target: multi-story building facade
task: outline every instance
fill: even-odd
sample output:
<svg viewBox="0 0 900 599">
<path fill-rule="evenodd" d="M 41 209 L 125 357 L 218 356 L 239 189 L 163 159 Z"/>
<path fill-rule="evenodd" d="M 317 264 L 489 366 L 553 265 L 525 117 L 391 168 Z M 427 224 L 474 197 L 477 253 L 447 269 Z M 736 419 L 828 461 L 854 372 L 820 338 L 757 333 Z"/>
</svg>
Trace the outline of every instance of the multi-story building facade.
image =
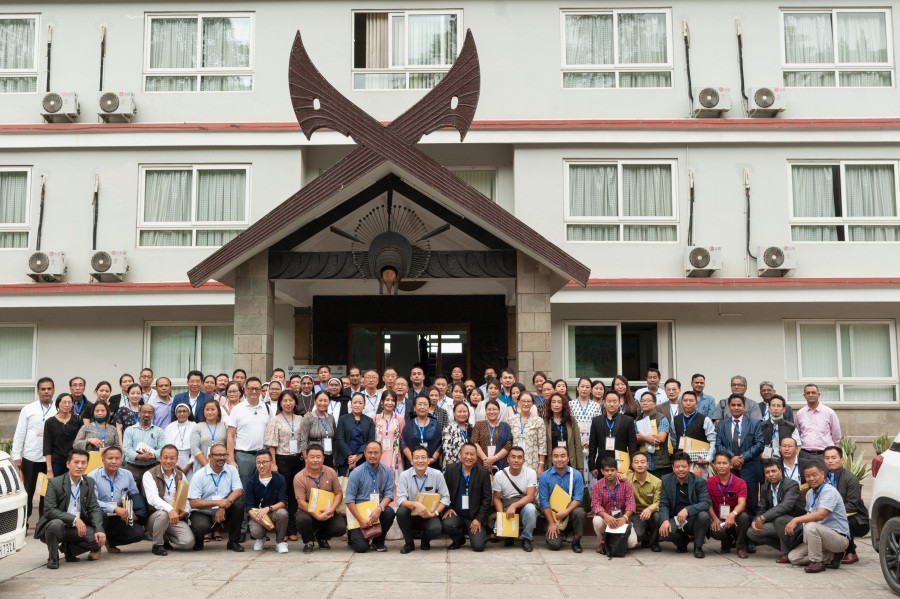
<svg viewBox="0 0 900 599">
<path fill-rule="evenodd" d="M 433 371 L 459 364 L 477 376 L 487 362 L 516 364 L 524 373 L 544 368 L 572 382 L 582 375 L 608 380 L 619 372 L 639 383 L 650 364 L 687 384 L 694 372 L 706 374 L 709 392 L 721 398 L 733 373 L 748 377 L 753 398 L 756 384 L 768 379 L 796 405 L 804 381 L 819 382 L 826 402 L 838 410 L 847 433 L 865 440 L 898 422 L 897 320 L 900 315 L 900 94 L 896 79 L 898 10 L 891 3 L 802 1 L 737 3 L 690 0 L 652 6 L 630 2 L 300 2 L 6 2 L 0 12 L 0 402 L 8 411 L 32 398 L 35 379 L 50 374 L 61 385 L 77 373 L 93 384 L 148 365 L 179 380 L 189 367 L 229 373 L 236 354 L 265 353 L 278 366 L 320 362 L 380 367 L 426 357 Z M 239 335 L 233 287 L 215 281 L 192 288 L 186 273 L 348 154 L 355 142 L 335 131 L 321 130 L 307 140 L 296 123 L 288 90 L 288 59 L 297 30 L 322 75 L 343 95 L 380 121 L 390 122 L 422 98 L 453 65 L 469 29 L 477 42 L 481 80 L 477 113 L 463 144 L 455 131 L 438 131 L 423 138 L 417 147 L 590 271 L 586 285 L 546 283 L 567 272 L 539 267 L 540 255 L 518 253 L 519 275 L 410 282 L 397 297 L 380 297 L 373 281 L 313 277 L 272 283 L 271 333 L 257 347 Z M 32 281 L 28 264 L 39 243 L 42 252 L 65 252 L 66 271 L 59 282 Z M 91 259 L 94 250 L 126 251 L 128 271 L 121 280 L 94 281 Z M 432 239 L 433 251 L 464 251 L 493 246 L 456 227 Z M 325 228 L 294 240 L 307 252 L 347 251 L 351 242 Z M 43 122 L 47 92 L 78 96 L 80 115 Z M 684 258 L 692 246 L 713 247 L 710 277 L 688 277 Z M 125 111 L 132 93 L 138 112 L 102 123 L 99 99 L 115 91 Z M 758 258 L 768 248 L 789 248 L 785 267 L 760 276 Z M 335 224 L 352 231 L 372 206 L 363 204 Z M 520 304 L 525 294 L 545 295 L 550 303 L 529 313 Z M 425 228 L 440 224 L 438 214 L 409 204 Z M 508 243 L 500 223 L 478 222 L 479 230 Z"/>
</svg>

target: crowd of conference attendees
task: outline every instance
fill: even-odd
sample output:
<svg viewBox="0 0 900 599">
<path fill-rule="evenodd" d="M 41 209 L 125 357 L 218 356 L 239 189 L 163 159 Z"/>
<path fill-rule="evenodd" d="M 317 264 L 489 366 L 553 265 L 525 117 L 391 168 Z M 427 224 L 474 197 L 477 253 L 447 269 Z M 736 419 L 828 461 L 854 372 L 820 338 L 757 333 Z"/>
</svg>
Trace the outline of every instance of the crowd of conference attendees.
<svg viewBox="0 0 900 599">
<path fill-rule="evenodd" d="M 763 544 L 776 549 L 777 563 L 798 565 L 811 574 L 858 562 L 854 538 L 867 533 L 868 516 L 856 475 L 843 467 L 840 424 L 834 411 L 820 402 L 816 384 L 804 387 L 805 405 L 795 412 L 766 380 L 753 396 L 743 376 L 732 376 L 730 392 L 719 400 L 706 393 L 706 377 L 695 373 L 688 386 L 648 369 L 645 386 L 635 391 L 622 375 L 607 384 L 583 376 L 573 388 L 538 371 L 527 386 L 512 369 L 486 369 L 482 380 L 467 379 L 459 366 L 428 381 L 421 366 L 401 375 L 390 367 L 382 373 L 350 367 L 342 378 L 321 365 L 315 377 L 276 370 L 263 380 L 239 369 L 230 374 L 186 373 L 187 389 L 174 395 L 172 381 L 145 368 L 136 379 L 123 373 L 116 389 L 107 381 L 97 383 L 91 400 L 84 377 L 73 377 L 63 393 L 49 377 L 38 380 L 36 401 L 22 408 L 11 449 L 28 493 L 29 519 L 35 494 L 40 496 L 34 535 L 48 545 L 48 568 L 57 569 L 61 560 L 99 559 L 102 548 L 114 555 L 125 545 L 149 540 L 154 555 L 164 556 L 174 549 L 200 551 L 219 540 L 230 551 L 243 552 L 248 538 L 259 552 L 271 541 L 279 554 L 299 539 L 304 553 L 331 548 L 330 541 L 344 539 L 354 552 L 387 551 L 385 540 L 404 540 L 400 553 L 430 549 L 432 541 L 446 534 L 451 549 L 485 550 L 491 543 L 532 552 L 535 535 L 542 535 L 548 549 L 582 552 L 583 533 L 593 528 L 597 553 L 613 558 L 638 549 L 660 552 L 664 542 L 702 559 L 707 540 L 719 541 L 719 550 L 745 560 Z"/>
</svg>

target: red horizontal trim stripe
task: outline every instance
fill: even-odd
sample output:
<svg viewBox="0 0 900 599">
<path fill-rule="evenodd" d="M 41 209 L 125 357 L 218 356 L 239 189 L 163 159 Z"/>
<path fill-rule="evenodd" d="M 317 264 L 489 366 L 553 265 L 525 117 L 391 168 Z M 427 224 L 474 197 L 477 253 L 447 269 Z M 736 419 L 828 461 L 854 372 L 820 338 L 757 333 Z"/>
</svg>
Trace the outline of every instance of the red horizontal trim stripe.
<svg viewBox="0 0 900 599">
<path fill-rule="evenodd" d="M 787 288 L 818 287 L 822 288 L 855 287 L 900 287 L 900 278 L 807 278 L 773 277 L 723 278 L 685 278 L 639 278 L 589 279 L 585 287 L 622 288 L 642 288 L 675 287 L 700 289 L 707 288 Z M 570 281 L 566 287 L 582 287 L 577 283 Z"/>
<path fill-rule="evenodd" d="M 96 283 L 78 284 L 56 283 L 32 283 L 0 284 L 0 294 L 48 294 L 136 292 L 143 293 L 166 292 L 191 292 L 195 291 L 212 292 L 233 291 L 231 287 L 217 282 L 208 282 L 194 289 L 189 282 L 156 282 L 136 283 L 124 282 L 120 283 Z"/>
<path fill-rule="evenodd" d="M 738 130 L 883 129 L 900 128 L 900 118 L 797 119 L 761 118 L 727 119 L 617 119 L 595 120 L 475 120 L 470 129 L 479 130 Z M 300 131 L 299 125 L 294 122 L 243 122 L 237 123 L 216 122 L 212 123 L 144 123 L 0 124 L 0 134 L 45 133 L 80 133 L 165 132 L 220 132 L 224 131 L 247 132 L 258 132 L 262 131 L 283 132 Z"/>
</svg>

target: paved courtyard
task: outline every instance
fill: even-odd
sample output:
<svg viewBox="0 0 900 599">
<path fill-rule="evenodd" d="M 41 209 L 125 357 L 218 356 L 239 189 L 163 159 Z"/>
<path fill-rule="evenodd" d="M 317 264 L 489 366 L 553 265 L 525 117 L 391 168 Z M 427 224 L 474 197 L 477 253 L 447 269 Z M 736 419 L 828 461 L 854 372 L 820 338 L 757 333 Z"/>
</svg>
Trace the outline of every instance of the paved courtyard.
<svg viewBox="0 0 900 599">
<path fill-rule="evenodd" d="M 112 556 L 104 552 L 99 562 L 62 563 L 57 572 L 45 569 L 46 546 L 31 538 L 23 551 L 0 561 L 0 597 L 130 599 L 161 597 L 182 599 L 281 596 L 366 599 L 428 597 L 508 597 L 515 599 L 568 597 L 591 599 L 615 591 L 604 587 L 619 587 L 630 597 L 642 599 L 748 597 L 771 599 L 839 597 L 843 599 L 893 597 L 883 581 L 876 555 L 867 538 L 859 541 L 860 563 L 817 575 L 807 575 L 800 568 L 774 564 L 775 552 L 765 547 L 746 560 L 718 553 L 718 541 L 707 542 L 707 559 L 697 560 L 690 554 L 676 554 L 672 545 L 664 545 L 663 554 L 640 550 L 612 561 L 593 553 L 594 538 L 585 539 L 585 552 L 577 556 L 566 547 L 557 553 L 547 550 L 539 539 L 532 554 L 493 543 L 480 555 L 468 549 L 446 551 L 447 541 L 435 542 L 431 551 L 400 556 L 401 541 L 388 541 L 389 552 L 355 555 L 339 540 L 332 541 L 332 550 L 303 555 L 300 543 L 291 543 L 291 553 L 281 556 L 269 548 L 260 553 L 252 552 L 252 542 L 245 543 L 246 553 L 238 554 L 225 550 L 224 542 L 209 542 L 204 552 L 174 551 L 163 557 L 151 555 L 149 542 L 125 547 L 120 555 Z"/>
</svg>

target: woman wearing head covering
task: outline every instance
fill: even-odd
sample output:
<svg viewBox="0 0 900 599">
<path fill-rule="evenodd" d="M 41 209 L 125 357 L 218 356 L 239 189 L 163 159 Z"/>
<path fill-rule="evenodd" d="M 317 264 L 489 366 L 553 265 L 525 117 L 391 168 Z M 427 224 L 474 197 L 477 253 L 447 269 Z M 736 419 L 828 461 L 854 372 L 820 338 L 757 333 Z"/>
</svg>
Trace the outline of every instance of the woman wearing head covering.
<svg viewBox="0 0 900 599">
<path fill-rule="evenodd" d="M 303 375 L 300 380 L 300 392 L 297 396 L 298 407 L 300 415 L 304 416 L 315 409 L 314 379 L 309 375 Z"/>
<path fill-rule="evenodd" d="M 337 423 L 341 416 L 350 412 L 349 406 L 350 398 L 346 394 L 341 379 L 337 377 L 332 377 L 326 382 L 327 393 L 329 401 L 328 412 L 334 419 Z"/>
<path fill-rule="evenodd" d="M 186 481 L 190 481 L 193 471 L 193 456 L 191 450 L 191 440 L 192 434 L 197 425 L 189 419 L 191 415 L 189 404 L 178 404 L 175 409 L 176 420 L 167 425 L 164 431 L 166 443 L 174 445 L 178 450 L 178 458 L 177 467 L 185 476 Z"/>
</svg>

